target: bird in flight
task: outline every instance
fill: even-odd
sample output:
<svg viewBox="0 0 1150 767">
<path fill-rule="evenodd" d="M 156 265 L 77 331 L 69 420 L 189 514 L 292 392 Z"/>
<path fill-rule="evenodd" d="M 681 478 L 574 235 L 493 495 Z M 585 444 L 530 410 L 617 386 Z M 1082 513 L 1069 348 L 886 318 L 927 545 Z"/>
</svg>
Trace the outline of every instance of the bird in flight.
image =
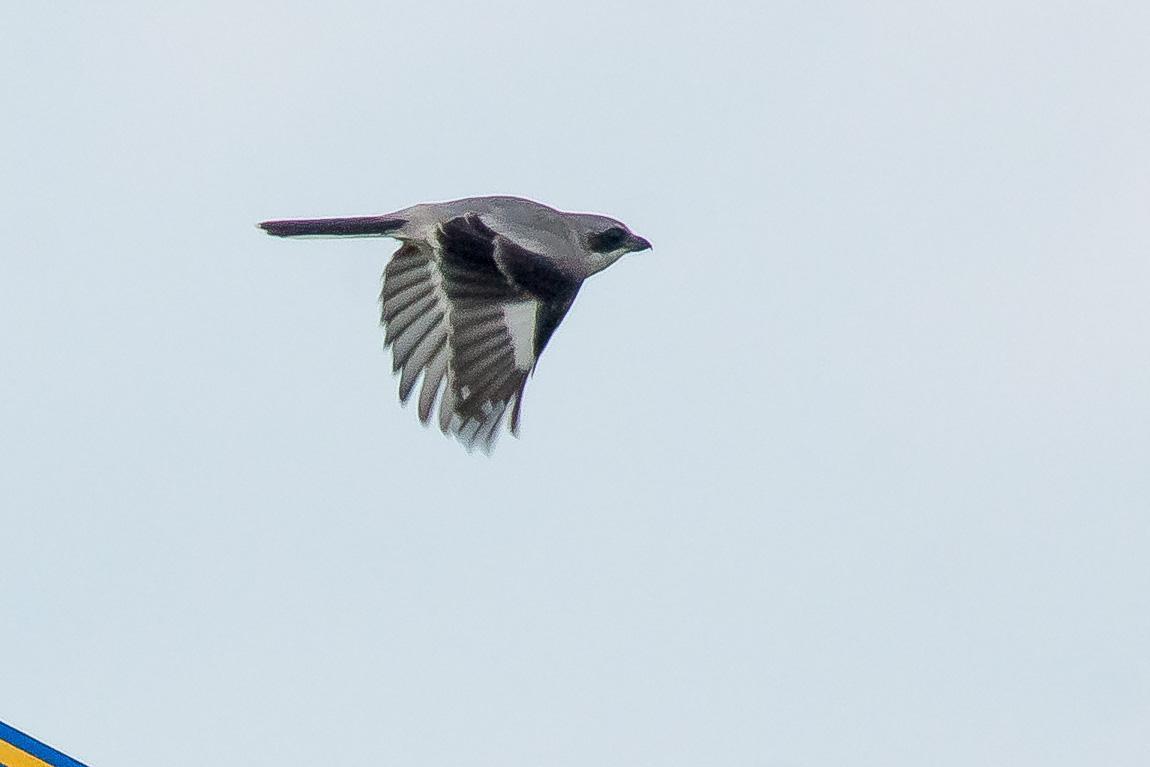
<svg viewBox="0 0 1150 767">
<path fill-rule="evenodd" d="M 518 436 L 525 384 L 546 344 L 573 303 L 584 280 L 629 253 L 649 249 L 652 245 L 616 220 L 600 215 L 563 212 L 530 200 L 507 196 L 491 196 L 417 205 L 380 216 L 264 221 L 258 226 L 273 236 L 296 238 L 390 237 L 402 243 L 385 268 L 380 299 L 386 346 L 392 347 L 393 370 L 400 374 L 399 399 L 406 404 L 422 372 L 418 418 L 427 425 L 438 400 L 438 422 L 443 433 L 455 436 L 466 448 L 491 452 L 505 416 L 510 413 L 509 431 Z"/>
</svg>

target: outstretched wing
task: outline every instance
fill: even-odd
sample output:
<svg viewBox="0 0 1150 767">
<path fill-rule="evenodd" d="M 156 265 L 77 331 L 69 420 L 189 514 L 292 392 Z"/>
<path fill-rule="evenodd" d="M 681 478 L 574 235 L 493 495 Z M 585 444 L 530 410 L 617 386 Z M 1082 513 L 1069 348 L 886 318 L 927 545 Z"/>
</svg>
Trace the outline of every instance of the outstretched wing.
<svg viewBox="0 0 1150 767">
<path fill-rule="evenodd" d="M 424 376 L 419 399 L 419 418 L 426 424 L 438 400 L 440 429 L 457 437 L 469 451 L 478 445 L 487 452 L 493 447 L 500 426 L 510 410 L 510 430 L 517 434 L 526 381 L 547 342 L 573 302 L 580 283 L 563 275 L 551 262 L 497 234 L 473 213 L 442 223 L 429 242 L 406 241 L 386 267 L 381 302 L 387 344 L 392 345 L 394 370 L 401 371 L 400 399 L 406 403 L 421 372 Z"/>
</svg>

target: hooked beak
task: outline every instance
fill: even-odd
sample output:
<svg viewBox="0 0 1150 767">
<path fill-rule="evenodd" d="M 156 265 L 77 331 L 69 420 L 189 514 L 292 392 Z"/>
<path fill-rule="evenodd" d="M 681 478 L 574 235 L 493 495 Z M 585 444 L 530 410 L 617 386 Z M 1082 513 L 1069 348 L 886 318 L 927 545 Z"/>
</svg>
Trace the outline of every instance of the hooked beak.
<svg viewBox="0 0 1150 767">
<path fill-rule="evenodd" d="M 645 238 L 635 235 L 631 235 L 628 241 L 629 252 L 634 252 L 651 249 L 652 247 L 651 243 Z"/>
</svg>

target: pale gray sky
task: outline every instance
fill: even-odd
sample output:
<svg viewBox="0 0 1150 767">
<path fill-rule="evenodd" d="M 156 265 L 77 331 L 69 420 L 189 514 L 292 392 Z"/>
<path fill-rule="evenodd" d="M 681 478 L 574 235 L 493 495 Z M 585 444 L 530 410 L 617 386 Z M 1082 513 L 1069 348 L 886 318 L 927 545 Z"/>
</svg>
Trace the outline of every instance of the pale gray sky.
<svg viewBox="0 0 1150 767">
<path fill-rule="evenodd" d="M 14 3 L 0 7 L 0 224 L 4 229 L 0 313 L 0 472 L 4 629 L 0 633 L 0 717 L 97 767 L 348 763 L 427 766 L 846 765 L 1144 765 L 1150 762 L 1150 8 L 1143 2 L 874 3 Z M 617 216 L 656 245 L 588 282 L 529 385 L 522 440 L 503 439 L 492 459 L 466 453 L 399 407 L 377 320 L 377 283 L 391 243 L 272 240 L 252 226 L 267 217 L 380 213 L 422 201 L 500 192 Z"/>
</svg>

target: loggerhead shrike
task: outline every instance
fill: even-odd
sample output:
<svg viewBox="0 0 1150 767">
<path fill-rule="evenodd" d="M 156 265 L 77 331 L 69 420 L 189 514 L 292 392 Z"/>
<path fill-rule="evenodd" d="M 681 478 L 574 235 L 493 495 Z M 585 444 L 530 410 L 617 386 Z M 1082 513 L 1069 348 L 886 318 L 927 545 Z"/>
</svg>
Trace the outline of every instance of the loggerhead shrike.
<svg viewBox="0 0 1150 767">
<path fill-rule="evenodd" d="M 385 268 L 380 302 L 386 344 L 392 347 L 394 371 L 401 372 L 399 399 L 405 404 L 423 372 L 418 410 L 420 421 L 427 424 L 438 397 L 440 430 L 456 437 L 468 449 L 491 450 L 506 412 L 510 409 L 510 431 L 517 436 L 526 381 L 552 334 L 572 305 L 583 281 L 628 253 L 649 249 L 651 244 L 614 219 L 598 215 L 563 212 L 530 200 L 507 196 L 491 196 L 417 205 L 382 216 L 267 221 L 258 225 L 270 235 L 282 237 L 391 237 L 402 243 Z"/>
</svg>

